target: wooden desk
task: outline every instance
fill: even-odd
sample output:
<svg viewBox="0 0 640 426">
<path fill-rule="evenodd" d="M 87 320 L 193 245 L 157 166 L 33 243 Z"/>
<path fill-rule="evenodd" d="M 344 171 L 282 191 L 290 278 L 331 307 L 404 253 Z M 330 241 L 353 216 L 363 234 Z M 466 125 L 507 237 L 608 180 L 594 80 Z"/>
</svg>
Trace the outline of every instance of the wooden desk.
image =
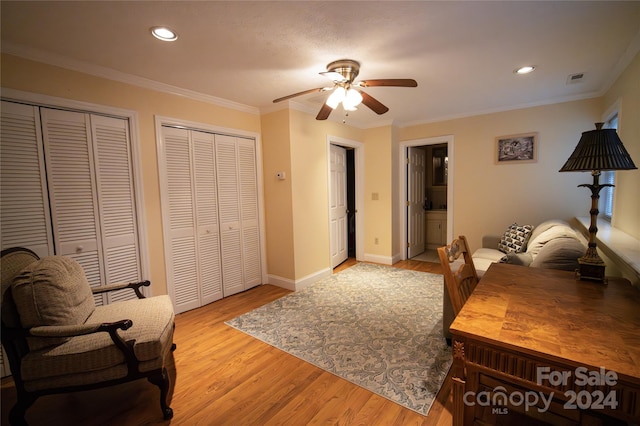
<svg viewBox="0 0 640 426">
<path fill-rule="evenodd" d="M 537 419 L 554 424 L 613 424 L 611 417 L 628 422 L 640 423 L 640 292 L 623 279 L 609 279 L 608 285 L 575 280 L 573 272 L 523 267 L 506 264 L 492 264 L 451 326 L 453 341 L 453 371 L 454 425 L 520 423 L 526 416 L 528 425 Z"/>
</svg>

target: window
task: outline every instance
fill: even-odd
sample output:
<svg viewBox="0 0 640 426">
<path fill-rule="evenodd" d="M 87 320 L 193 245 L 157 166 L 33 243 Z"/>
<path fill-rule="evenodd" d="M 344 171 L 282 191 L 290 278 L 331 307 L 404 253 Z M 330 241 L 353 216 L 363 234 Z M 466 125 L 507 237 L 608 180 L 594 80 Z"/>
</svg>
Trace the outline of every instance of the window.
<svg viewBox="0 0 640 426">
<path fill-rule="evenodd" d="M 602 218 L 610 222 L 612 217 L 613 209 L 613 199 L 614 187 L 606 187 L 601 190 L 599 204 L 598 208 Z M 609 184 L 613 185 L 615 181 L 615 171 L 602 171 L 600 178 L 600 184 Z M 618 129 L 618 114 L 617 112 L 605 122 L 604 128 Z"/>
</svg>

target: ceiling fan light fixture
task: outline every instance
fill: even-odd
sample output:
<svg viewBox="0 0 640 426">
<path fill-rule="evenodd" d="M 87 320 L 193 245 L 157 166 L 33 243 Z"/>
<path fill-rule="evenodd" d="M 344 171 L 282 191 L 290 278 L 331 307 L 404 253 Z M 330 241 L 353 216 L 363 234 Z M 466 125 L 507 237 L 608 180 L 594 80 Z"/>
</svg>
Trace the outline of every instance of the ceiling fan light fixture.
<svg viewBox="0 0 640 426">
<path fill-rule="evenodd" d="M 316 120 L 326 120 L 334 109 L 342 104 L 344 111 L 355 111 L 358 105 L 363 104 L 378 115 L 386 113 L 390 109 L 365 91 L 356 88 L 361 87 L 417 87 L 417 82 L 412 79 L 377 79 L 355 82 L 355 78 L 359 75 L 360 64 L 356 61 L 348 59 L 341 59 L 327 64 L 327 71 L 319 73 L 335 82 L 333 87 L 310 89 L 275 99 L 275 103 L 311 93 L 332 91 L 316 116 Z"/>
<path fill-rule="evenodd" d="M 363 98 L 361 94 L 356 89 L 349 88 L 346 92 L 343 102 L 343 108 L 348 111 L 354 111 L 358 105 L 362 102 Z"/>
<path fill-rule="evenodd" d="M 342 102 L 343 102 L 346 96 L 346 91 L 344 87 L 339 86 L 337 87 L 336 87 L 334 91 L 328 98 L 326 102 L 327 105 L 333 109 L 334 109 Z"/>
<path fill-rule="evenodd" d="M 172 30 L 167 27 L 159 26 L 155 26 L 150 29 L 152 35 L 156 38 L 163 41 L 175 41 L 178 37 L 176 32 Z"/>
</svg>

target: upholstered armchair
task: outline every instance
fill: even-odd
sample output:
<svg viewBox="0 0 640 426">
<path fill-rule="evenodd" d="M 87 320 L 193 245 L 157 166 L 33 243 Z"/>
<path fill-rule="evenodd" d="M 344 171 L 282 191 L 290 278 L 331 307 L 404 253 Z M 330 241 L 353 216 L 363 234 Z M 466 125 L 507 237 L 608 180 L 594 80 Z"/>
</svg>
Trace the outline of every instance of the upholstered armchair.
<svg viewBox="0 0 640 426">
<path fill-rule="evenodd" d="M 11 410 L 9 419 L 11 424 L 26 424 L 25 417 L 26 411 L 39 396 L 56 393 L 64 393 L 113 385 L 144 378 L 160 388 L 160 405 L 164 419 L 172 419 L 173 413 L 167 401 L 170 384 L 166 364 L 173 348 L 174 312 L 170 298 L 166 295 L 147 298 L 140 292 L 141 287 L 151 285 L 148 281 L 130 284 L 113 285 L 92 289 L 81 266 L 69 257 L 51 256 L 40 259 L 34 252 L 23 248 L 12 248 L 1 252 L 2 340 L 9 362 L 17 392 L 17 403 Z M 130 288 L 139 298 L 101 306 L 95 306 L 94 294 Z"/>
</svg>

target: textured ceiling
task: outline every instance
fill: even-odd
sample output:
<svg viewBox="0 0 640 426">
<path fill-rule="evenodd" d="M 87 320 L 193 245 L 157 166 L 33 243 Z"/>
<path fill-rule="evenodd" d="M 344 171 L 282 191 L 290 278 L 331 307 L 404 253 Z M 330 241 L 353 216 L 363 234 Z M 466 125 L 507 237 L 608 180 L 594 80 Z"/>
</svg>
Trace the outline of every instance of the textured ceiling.
<svg viewBox="0 0 640 426">
<path fill-rule="evenodd" d="M 365 90 L 391 109 L 380 117 L 364 106 L 349 114 L 348 123 L 365 128 L 393 123 L 404 125 L 601 95 L 640 49 L 640 2 L 543 1 L 537 2 L 516 1 L 510 2 L 459 1 L 311 2 L 133 1 L 14 2 L 2 0 L 1 5 L 2 51 L 108 75 L 111 69 L 119 76 L 133 76 L 249 106 L 264 112 L 283 106 L 272 104 L 273 99 L 304 90 L 332 84 L 320 74 L 332 60 L 347 58 L 361 62 L 359 79 L 414 78 L 419 88 L 369 88 Z M 162 24 L 177 30 L 180 39 L 171 43 L 163 43 L 150 36 L 149 27 Z M 295 107 L 315 114 L 327 95 L 313 94 L 293 99 Z M 538 66 L 534 73 L 524 76 L 515 75 L 512 70 L 527 63 Z M 569 74 L 585 73 L 580 83 L 566 84 Z M 338 108 L 330 118 L 341 120 L 345 114 Z"/>
</svg>

